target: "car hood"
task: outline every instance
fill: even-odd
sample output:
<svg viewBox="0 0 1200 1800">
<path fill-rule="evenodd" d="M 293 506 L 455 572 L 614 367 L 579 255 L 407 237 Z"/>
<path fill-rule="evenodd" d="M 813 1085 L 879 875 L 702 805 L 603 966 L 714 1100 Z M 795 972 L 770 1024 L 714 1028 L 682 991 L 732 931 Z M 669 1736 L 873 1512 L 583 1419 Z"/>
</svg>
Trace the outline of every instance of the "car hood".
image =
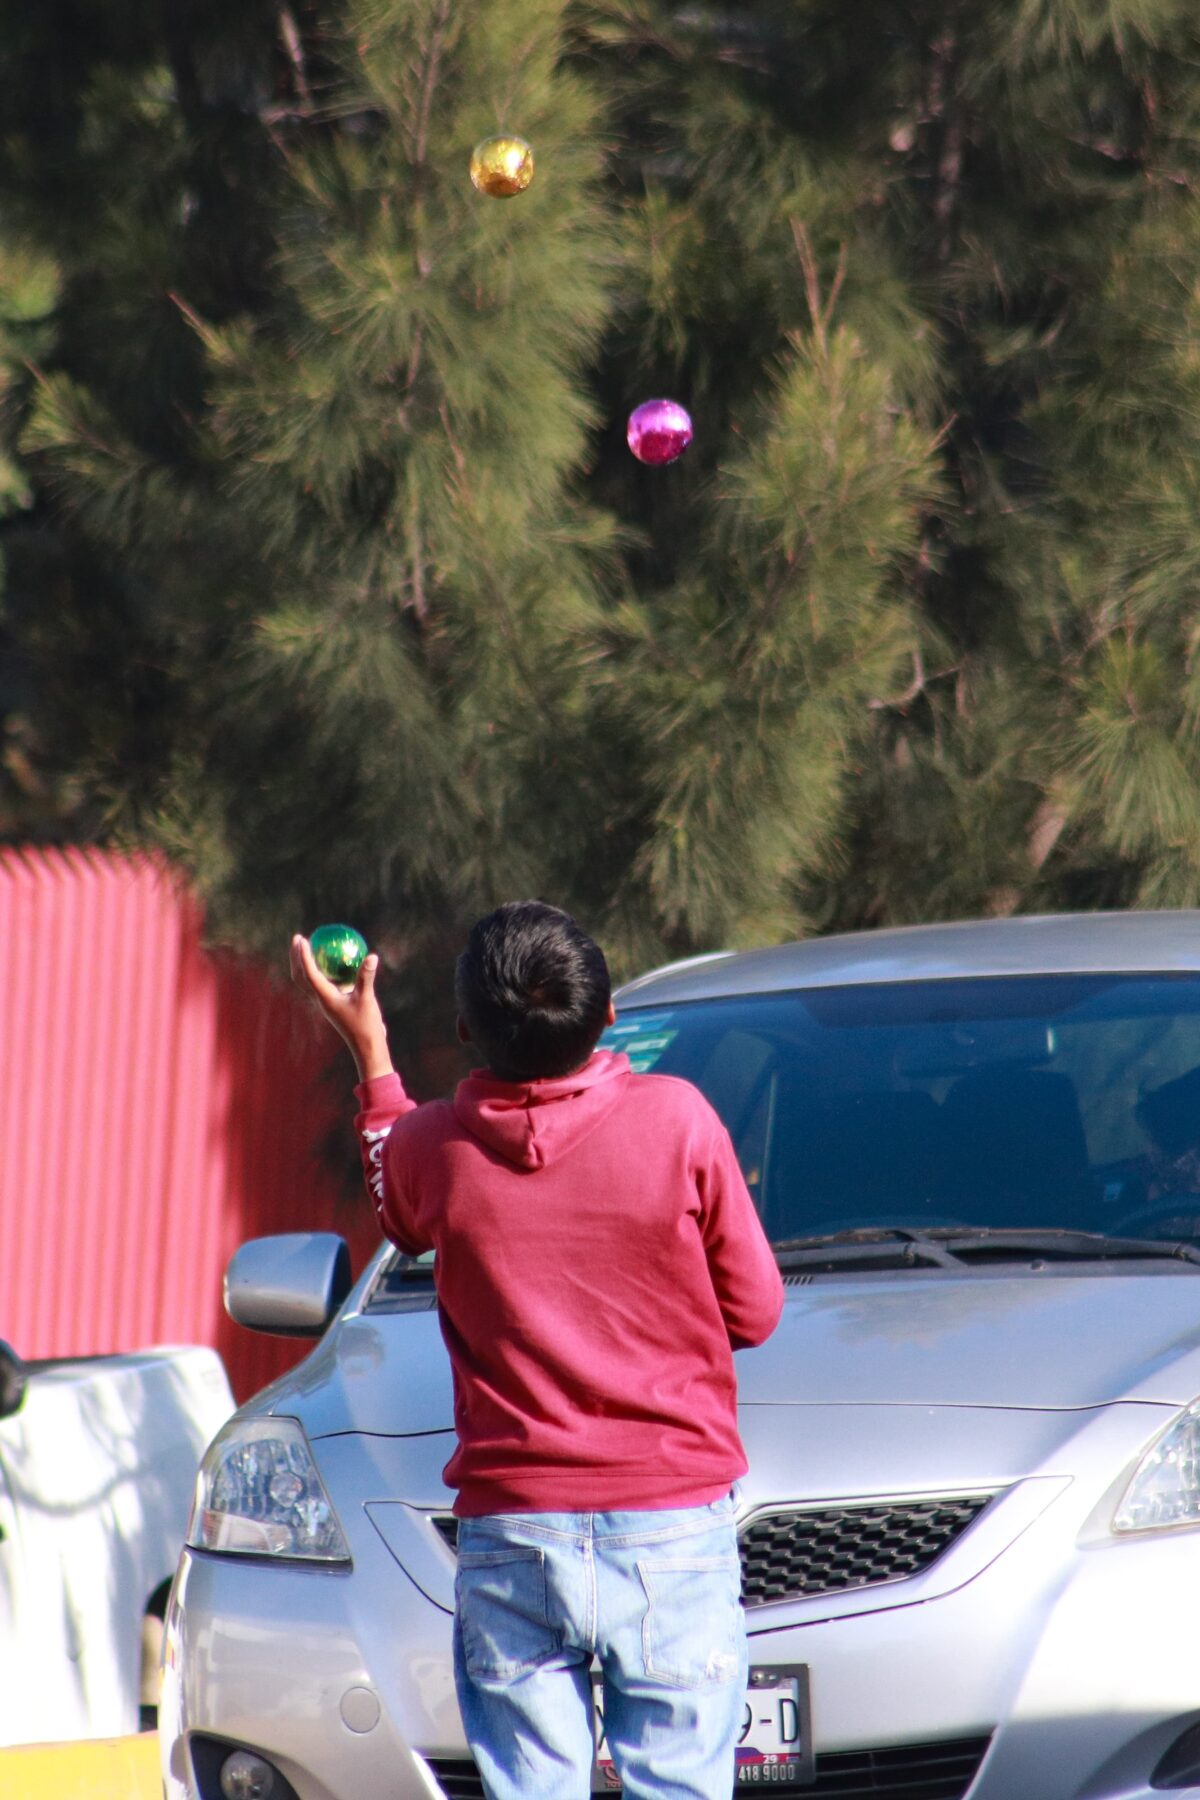
<svg viewBox="0 0 1200 1800">
<path fill-rule="evenodd" d="M 1184 1404 L 1200 1393 L 1200 1271 L 1128 1274 L 1111 1264 L 1040 1272 L 874 1276 L 815 1283 L 796 1291 L 769 1343 L 738 1358 L 739 1393 L 744 1403 L 890 1403 L 1059 1409 L 1088 1407 L 1127 1398 Z"/>
<path fill-rule="evenodd" d="M 1043 1410 L 1086 1408 L 1125 1398 L 1183 1406 L 1200 1394 L 1200 1273 L 1087 1273 L 952 1275 L 916 1272 L 895 1276 L 840 1277 L 790 1289 L 780 1325 L 765 1346 L 737 1355 L 739 1394 L 744 1406 L 821 1405 L 976 1406 Z M 426 1311 L 397 1314 L 352 1314 L 334 1326 L 311 1357 L 258 1396 L 251 1407 L 299 1416 L 312 1437 L 354 1430 L 395 1436 L 451 1431 L 453 1414 L 450 1375 L 435 1313 Z"/>
</svg>

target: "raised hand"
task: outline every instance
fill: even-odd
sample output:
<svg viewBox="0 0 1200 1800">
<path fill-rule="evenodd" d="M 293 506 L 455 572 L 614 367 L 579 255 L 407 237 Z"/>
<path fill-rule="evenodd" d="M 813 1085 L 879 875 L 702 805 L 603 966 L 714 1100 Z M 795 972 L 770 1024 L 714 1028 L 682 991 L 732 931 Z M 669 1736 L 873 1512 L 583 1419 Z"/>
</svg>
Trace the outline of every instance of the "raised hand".
<svg viewBox="0 0 1200 1800">
<path fill-rule="evenodd" d="M 373 953 L 367 955 L 360 967 L 353 988 L 347 990 L 340 988 L 326 977 L 318 967 L 306 936 L 297 933 L 291 940 L 290 957 L 292 977 L 297 986 L 314 1000 L 326 1018 L 350 1048 L 362 1081 L 393 1072 L 385 1025 L 374 987 L 380 958 Z"/>
</svg>

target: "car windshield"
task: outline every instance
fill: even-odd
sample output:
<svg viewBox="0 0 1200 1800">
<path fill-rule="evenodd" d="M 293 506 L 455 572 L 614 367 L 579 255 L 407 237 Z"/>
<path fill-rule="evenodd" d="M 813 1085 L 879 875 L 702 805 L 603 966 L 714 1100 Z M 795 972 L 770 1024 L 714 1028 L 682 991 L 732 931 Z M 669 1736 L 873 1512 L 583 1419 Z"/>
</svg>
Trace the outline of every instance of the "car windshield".
<svg viewBox="0 0 1200 1800">
<path fill-rule="evenodd" d="M 772 1242 L 855 1231 L 1041 1230 L 1152 1240 L 1200 1241 L 1200 977 L 1192 975 L 1041 975 L 858 985 L 624 1009 L 602 1043 L 628 1053 L 635 1070 L 686 1076 L 705 1092 L 731 1133 L 746 1180 Z"/>
</svg>

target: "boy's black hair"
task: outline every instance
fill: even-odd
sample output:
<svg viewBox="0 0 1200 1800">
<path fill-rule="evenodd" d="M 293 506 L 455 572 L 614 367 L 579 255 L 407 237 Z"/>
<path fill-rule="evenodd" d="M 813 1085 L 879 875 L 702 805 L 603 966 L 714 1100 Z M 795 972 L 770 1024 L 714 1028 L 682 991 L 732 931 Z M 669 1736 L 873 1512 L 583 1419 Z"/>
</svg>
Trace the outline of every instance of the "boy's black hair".
<svg viewBox="0 0 1200 1800">
<path fill-rule="evenodd" d="M 508 902 L 475 923 L 456 968 L 455 988 L 459 1013 L 492 1072 L 503 1080 L 525 1081 L 568 1074 L 587 1061 L 606 1023 L 612 987 L 603 952 L 567 912 L 537 900 Z"/>
</svg>

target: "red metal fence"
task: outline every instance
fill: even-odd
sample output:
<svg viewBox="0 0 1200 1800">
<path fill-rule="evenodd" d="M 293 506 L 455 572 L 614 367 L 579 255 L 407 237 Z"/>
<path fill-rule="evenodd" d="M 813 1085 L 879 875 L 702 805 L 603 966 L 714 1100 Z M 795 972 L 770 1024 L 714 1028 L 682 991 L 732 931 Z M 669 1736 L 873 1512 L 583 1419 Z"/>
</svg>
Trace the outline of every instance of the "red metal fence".
<svg viewBox="0 0 1200 1800">
<path fill-rule="evenodd" d="M 292 1229 L 334 1229 L 349 1238 L 356 1271 L 379 1239 L 364 1198 L 349 1195 L 325 1158 L 326 1143 L 351 1132 L 353 1069 L 314 1014 L 255 964 L 203 950 L 201 909 L 166 871 L 151 860 L 80 851 L 0 849 L 0 1005 L 0 1334 L 24 1357 L 81 1355 L 167 1343 L 208 1343 L 221 1350 L 239 1400 L 294 1362 L 308 1346 L 248 1333 L 227 1321 L 220 1298 L 227 1257 L 245 1237 Z"/>
</svg>

